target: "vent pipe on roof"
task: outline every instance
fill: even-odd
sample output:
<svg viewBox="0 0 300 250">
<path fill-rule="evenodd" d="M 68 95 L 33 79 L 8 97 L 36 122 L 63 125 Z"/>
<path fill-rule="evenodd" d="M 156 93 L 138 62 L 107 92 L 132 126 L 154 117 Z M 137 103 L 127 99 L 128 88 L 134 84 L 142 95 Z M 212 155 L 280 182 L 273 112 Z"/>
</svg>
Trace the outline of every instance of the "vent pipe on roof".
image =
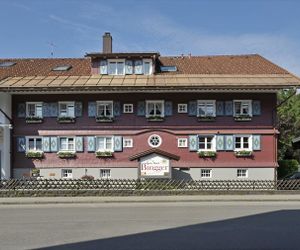
<svg viewBox="0 0 300 250">
<path fill-rule="evenodd" d="M 110 33 L 111 32 L 105 32 L 103 36 L 103 53 L 112 53 L 112 37 Z"/>
</svg>

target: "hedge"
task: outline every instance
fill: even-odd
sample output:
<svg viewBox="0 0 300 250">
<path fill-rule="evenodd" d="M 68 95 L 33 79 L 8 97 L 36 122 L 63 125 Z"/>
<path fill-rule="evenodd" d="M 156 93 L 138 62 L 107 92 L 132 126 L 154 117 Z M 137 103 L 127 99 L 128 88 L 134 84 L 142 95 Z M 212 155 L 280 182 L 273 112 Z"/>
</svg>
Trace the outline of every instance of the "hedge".
<svg viewBox="0 0 300 250">
<path fill-rule="evenodd" d="M 299 164 L 297 160 L 293 159 L 294 160 L 281 160 L 277 163 L 279 163 L 279 167 L 277 171 L 278 175 L 278 179 L 282 178 L 288 175 L 298 171 L 298 166 Z"/>
</svg>

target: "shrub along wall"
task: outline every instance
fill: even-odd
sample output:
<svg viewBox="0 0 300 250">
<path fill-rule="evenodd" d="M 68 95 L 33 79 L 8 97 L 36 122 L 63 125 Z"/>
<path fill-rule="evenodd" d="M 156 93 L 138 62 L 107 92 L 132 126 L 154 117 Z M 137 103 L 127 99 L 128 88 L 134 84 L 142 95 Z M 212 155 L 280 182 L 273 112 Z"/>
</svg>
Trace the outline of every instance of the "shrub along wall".
<svg viewBox="0 0 300 250">
<path fill-rule="evenodd" d="M 298 171 L 298 166 L 299 164 L 297 160 L 293 159 L 294 160 L 281 160 L 277 163 L 279 163 L 278 174 L 278 179 L 282 178 L 288 175 Z"/>
</svg>

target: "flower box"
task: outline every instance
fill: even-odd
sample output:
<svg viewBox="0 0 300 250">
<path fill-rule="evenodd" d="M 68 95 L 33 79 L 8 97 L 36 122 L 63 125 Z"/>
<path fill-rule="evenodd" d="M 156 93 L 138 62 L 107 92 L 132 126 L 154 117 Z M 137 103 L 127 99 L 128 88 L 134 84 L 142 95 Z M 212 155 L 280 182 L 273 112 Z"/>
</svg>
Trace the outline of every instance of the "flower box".
<svg viewBox="0 0 300 250">
<path fill-rule="evenodd" d="M 215 158 L 217 154 L 215 151 L 198 151 L 198 156 L 201 158 Z"/>
<path fill-rule="evenodd" d="M 244 150 L 240 150 L 242 151 L 235 151 L 236 158 L 237 157 L 248 157 L 252 156 L 252 151 Z"/>
<path fill-rule="evenodd" d="M 58 123 L 75 123 L 76 119 L 73 117 L 67 117 L 63 116 L 65 117 L 58 117 L 57 120 Z"/>
<path fill-rule="evenodd" d="M 113 157 L 113 152 L 109 151 L 98 151 L 94 154 L 96 154 L 96 157 L 101 158 L 106 158 Z"/>
<path fill-rule="evenodd" d="M 64 159 L 68 159 L 77 157 L 76 156 L 76 152 L 72 151 L 59 151 L 57 154 L 59 158 Z"/>
<path fill-rule="evenodd" d="M 199 122 L 212 122 L 216 120 L 216 117 L 214 116 L 199 116 L 198 119 Z"/>
<path fill-rule="evenodd" d="M 25 119 L 26 123 L 30 124 L 34 124 L 41 123 L 43 122 L 43 118 L 42 117 L 38 117 L 30 116 L 31 117 L 26 117 Z"/>
<path fill-rule="evenodd" d="M 237 121 L 251 121 L 252 119 L 252 117 L 248 115 L 238 115 L 234 117 L 234 120 Z"/>
<path fill-rule="evenodd" d="M 114 121 L 113 117 L 110 117 L 103 116 L 99 117 L 96 117 L 96 122 L 101 123 L 110 123 Z"/>
<path fill-rule="evenodd" d="M 25 155 L 27 158 L 36 159 L 42 159 L 44 156 L 44 152 L 42 151 L 27 151 L 25 154 Z"/>
<path fill-rule="evenodd" d="M 160 122 L 164 121 L 164 117 L 158 116 L 151 116 L 147 117 L 147 120 L 151 122 Z"/>
</svg>

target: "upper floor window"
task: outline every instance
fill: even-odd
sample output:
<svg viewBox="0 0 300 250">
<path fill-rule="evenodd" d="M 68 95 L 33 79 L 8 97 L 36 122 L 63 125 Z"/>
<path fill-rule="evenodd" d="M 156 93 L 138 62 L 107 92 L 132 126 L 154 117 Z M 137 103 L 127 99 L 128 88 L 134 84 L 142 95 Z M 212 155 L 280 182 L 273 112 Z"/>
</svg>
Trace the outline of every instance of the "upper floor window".
<svg viewBox="0 0 300 250">
<path fill-rule="evenodd" d="M 214 151 L 216 150 L 216 146 L 215 137 L 214 135 L 200 135 L 199 138 L 199 151 Z"/>
<path fill-rule="evenodd" d="M 42 145 L 42 138 L 40 137 L 27 137 L 26 140 L 26 150 L 29 151 L 41 151 L 43 150 Z"/>
<path fill-rule="evenodd" d="M 211 117 L 216 115 L 216 110 L 215 106 L 216 102 L 215 100 L 198 100 L 198 104 L 197 115 L 200 117 L 207 117 L 207 116 Z"/>
<path fill-rule="evenodd" d="M 252 116 L 252 101 L 250 100 L 234 100 L 234 116 Z"/>
<path fill-rule="evenodd" d="M 26 105 L 26 116 L 29 117 L 37 117 L 42 118 L 43 116 L 43 111 L 42 113 L 43 107 L 43 106 L 42 102 L 27 102 Z"/>
<path fill-rule="evenodd" d="M 250 135 L 242 135 L 244 136 L 239 135 L 237 136 L 235 136 L 235 150 L 252 150 L 252 144 L 251 146 L 252 142 L 251 139 L 252 139 Z"/>
<path fill-rule="evenodd" d="M 123 147 L 126 148 L 132 148 L 133 146 L 133 139 L 131 138 L 124 138 L 123 141 Z"/>
<path fill-rule="evenodd" d="M 149 117 L 156 116 L 160 117 L 164 117 L 164 101 L 162 100 L 156 100 L 154 101 L 146 101 L 146 116 Z"/>
<path fill-rule="evenodd" d="M 108 60 L 108 74 L 111 75 L 124 75 L 125 73 L 125 60 L 123 59 L 115 59 L 111 60 Z"/>
<path fill-rule="evenodd" d="M 75 151 L 75 141 L 74 137 L 60 137 L 59 139 L 60 145 L 59 143 L 60 147 L 60 150 L 63 151 Z"/>
<path fill-rule="evenodd" d="M 75 103 L 73 102 L 59 102 L 59 116 L 62 117 L 75 117 Z"/>
<path fill-rule="evenodd" d="M 178 138 L 177 142 L 178 146 L 178 147 L 183 148 L 187 147 L 188 146 L 188 142 L 187 138 Z"/>
<path fill-rule="evenodd" d="M 178 113 L 187 113 L 187 104 L 178 104 Z"/>
<path fill-rule="evenodd" d="M 113 101 L 98 101 L 97 104 L 97 117 L 105 117 L 112 118 L 113 116 Z"/>
<path fill-rule="evenodd" d="M 133 104 L 124 104 L 123 107 L 123 113 L 133 113 Z"/>
<path fill-rule="evenodd" d="M 103 152 L 108 151 L 113 152 L 113 137 L 111 136 L 108 136 L 104 137 L 97 137 L 96 144 L 97 142 L 97 151 Z"/>
<path fill-rule="evenodd" d="M 143 71 L 145 75 L 149 75 L 152 74 L 152 60 L 148 59 L 144 59 L 143 62 Z"/>
</svg>

